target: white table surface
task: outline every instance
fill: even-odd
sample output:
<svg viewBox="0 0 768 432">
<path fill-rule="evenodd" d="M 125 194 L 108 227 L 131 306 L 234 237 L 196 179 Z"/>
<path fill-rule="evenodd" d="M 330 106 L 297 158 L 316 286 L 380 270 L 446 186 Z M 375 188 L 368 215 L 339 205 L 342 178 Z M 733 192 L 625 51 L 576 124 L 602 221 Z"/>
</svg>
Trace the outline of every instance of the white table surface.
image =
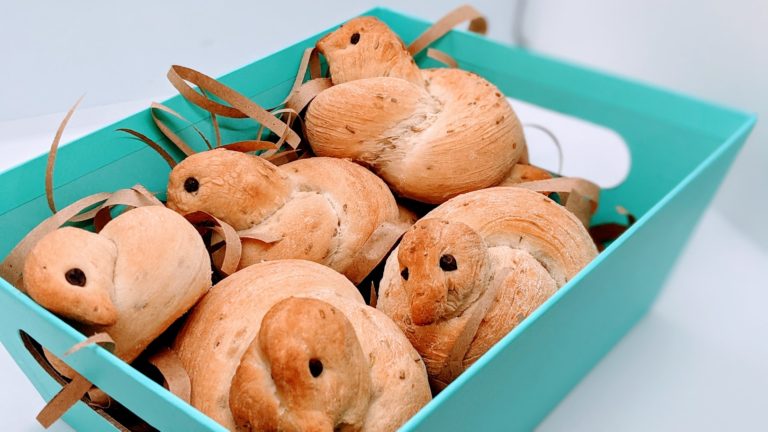
<svg viewBox="0 0 768 432">
<path fill-rule="evenodd" d="M 541 431 L 768 430 L 768 281 L 768 251 L 735 226 L 712 206 L 705 214 L 656 304 L 648 314 L 539 426 Z M 0 368 L 4 385 L 0 395 L 0 415 L 7 431 L 42 430 L 34 419 L 44 402 L 4 349 L 0 349 Z M 1 170 L 47 151 L 52 134 L 62 116 L 54 115 L 0 123 Z M 63 138 L 67 141 L 147 105 L 147 100 L 83 110 L 76 113 Z M 50 430 L 66 431 L 70 429 L 59 421 Z M 729 197 L 718 196 L 718 201 Z"/>
</svg>

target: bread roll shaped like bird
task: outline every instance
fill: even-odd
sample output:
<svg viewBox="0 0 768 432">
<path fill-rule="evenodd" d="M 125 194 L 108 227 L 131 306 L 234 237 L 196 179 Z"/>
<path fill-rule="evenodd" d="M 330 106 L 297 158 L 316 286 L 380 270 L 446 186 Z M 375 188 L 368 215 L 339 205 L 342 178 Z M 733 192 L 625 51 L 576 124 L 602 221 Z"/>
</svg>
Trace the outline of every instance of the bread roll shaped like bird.
<svg viewBox="0 0 768 432">
<path fill-rule="evenodd" d="M 365 304 L 357 289 L 341 275 L 328 268 L 312 262 L 299 260 L 275 260 L 254 265 L 235 273 L 218 284 L 193 310 L 175 342 L 174 348 L 190 377 L 192 385 L 192 405 L 230 430 L 328 431 L 337 430 L 373 431 L 394 431 L 431 399 L 426 371 L 420 357 L 397 326 L 381 312 Z"/>
<path fill-rule="evenodd" d="M 244 237 L 240 268 L 265 260 L 284 259 L 305 259 L 326 265 L 342 273 L 355 283 L 359 283 L 384 257 L 410 223 L 401 220 L 397 204 L 392 194 L 383 181 L 365 169 L 349 161 L 330 158 L 301 159 L 278 167 L 262 158 L 248 154 L 224 149 L 216 149 L 195 154 L 182 161 L 171 172 L 168 185 L 168 207 L 183 214 L 204 211 L 233 226 Z"/>
<path fill-rule="evenodd" d="M 98 234 L 74 227 L 64 227 L 51 232 L 40 239 L 31 250 L 24 263 L 24 288 L 33 299 L 47 309 L 70 320 L 87 335 L 106 331 L 115 342 L 115 355 L 127 362 L 131 362 L 154 340 L 187 311 L 207 292 L 211 285 L 211 271 L 210 258 L 201 237 L 192 225 L 178 214 L 160 205 L 153 205 L 129 210 L 109 222 Z"/>
<path fill-rule="evenodd" d="M 381 284 L 377 307 L 398 324 L 424 359 L 433 387 L 438 390 L 447 385 L 590 262 L 597 254 L 596 248 L 585 228 L 573 214 L 544 195 L 517 187 L 496 187 L 461 195 L 446 202 L 429 213 L 406 232 L 400 244 L 387 260 Z"/>
<path fill-rule="evenodd" d="M 373 17 L 360 17 L 345 23 L 342 27 L 318 41 L 317 48 L 327 58 L 333 86 L 317 95 L 308 108 L 306 115 L 306 130 L 309 143 L 317 155 L 350 159 L 367 166 L 384 179 L 395 192 L 405 197 L 428 203 L 441 203 L 458 194 L 493 186 L 502 182 L 525 154 L 525 140 L 519 120 L 504 96 L 496 87 L 476 74 L 458 69 L 419 69 L 401 41 L 385 24 Z"/>
</svg>

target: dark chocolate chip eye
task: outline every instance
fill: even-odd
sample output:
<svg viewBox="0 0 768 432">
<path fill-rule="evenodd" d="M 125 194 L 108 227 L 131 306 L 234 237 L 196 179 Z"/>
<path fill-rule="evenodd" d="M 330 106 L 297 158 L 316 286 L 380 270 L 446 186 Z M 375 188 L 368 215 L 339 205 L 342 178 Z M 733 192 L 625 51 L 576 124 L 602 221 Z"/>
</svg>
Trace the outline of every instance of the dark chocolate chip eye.
<svg viewBox="0 0 768 432">
<path fill-rule="evenodd" d="M 407 267 L 400 272 L 402 278 L 407 281 L 409 277 L 409 271 Z"/>
<path fill-rule="evenodd" d="M 81 269 L 77 268 L 72 268 L 65 273 L 65 277 L 68 283 L 72 285 L 78 286 L 82 287 L 86 285 L 86 275 Z"/>
<path fill-rule="evenodd" d="M 351 35 L 350 42 L 352 45 L 356 45 L 359 42 L 360 38 L 360 34 L 357 32 Z"/>
<path fill-rule="evenodd" d="M 323 370 L 323 366 L 322 362 L 318 359 L 309 359 L 309 369 L 312 376 L 316 378 L 322 374 Z"/>
<path fill-rule="evenodd" d="M 199 183 L 197 179 L 193 177 L 190 177 L 185 180 L 184 184 L 184 188 L 187 192 L 191 193 L 196 192 L 199 188 Z"/>
<path fill-rule="evenodd" d="M 445 254 L 440 257 L 440 263 L 439 261 L 440 268 L 444 271 L 452 271 L 457 270 L 457 263 L 453 255 Z"/>
</svg>

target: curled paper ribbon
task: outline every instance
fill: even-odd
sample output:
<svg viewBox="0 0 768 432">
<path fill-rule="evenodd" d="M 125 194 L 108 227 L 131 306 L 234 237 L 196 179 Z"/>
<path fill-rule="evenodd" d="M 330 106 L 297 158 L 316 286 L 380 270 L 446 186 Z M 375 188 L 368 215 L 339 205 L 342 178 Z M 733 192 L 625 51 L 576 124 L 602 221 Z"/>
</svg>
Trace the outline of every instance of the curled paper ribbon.
<svg viewBox="0 0 768 432">
<path fill-rule="evenodd" d="M 173 86 L 189 101 L 209 112 L 220 116 L 235 118 L 243 118 L 248 117 L 256 121 L 279 136 L 285 136 L 285 141 L 295 149 L 300 142 L 300 137 L 285 123 L 281 121 L 272 114 L 238 92 L 208 76 L 190 68 L 174 65 L 169 70 L 168 77 Z M 187 81 L 216 96 L 232 106 L 226 106 L 214 101 L 202 94 L 197 92 L 188 85 Z"/>
<path fill-rule="evenodd" d="M 376 228 L 376 229 L 366 241 L 361 250 L 353 259 L 348 268 L 347 273 L 354 284 L 359 284 L 369 272 L 381 262 L 394 247 L 397 242 L 408 229 L 411 224 L 403 223 L 396 223 L 384 222 Z"/>
<path fill-rule="evenodd" d="M 20 241 L 0 264 L 0 275 L 21 291 L 25 292 L 22 281 L 22 275 L 23 265 L 27 255 L 38 241 L 47 234 L 57 229 L 84 210 L 109 198 L 111 194 L 107 193 L 100 193 L 85 197 L 62 209 L 38 225 L 31 231 Z"/>
<path fill-rule="evenodd" d="M 160 103 L 152 102 L 150 109 L 151 116 L 155 124 L 168 139 L 187 156 L 190 156 L 196 153 L 193 149 L 158 118 L 156 111 L 163 111 L 191 125 L 196 132 L 204 141 L 209 149 L 212 148 L 210 143 L 203 133 L 188 120 L 178 113 L 170 108 Z M 218 125 L 215 116 L 212 114 L 212 120 L 217 127 Z M 217 142 L 219 142 L 220 135 L 217 135 Z"/>
<path fill-rule="evenodd" d="M 242 246 L 239 235 L 230 225 L 207 213 L 199 211 L 184 215 L 186 219 L 200 230 L 212 230 L 224 238 L 226 250 L 222 265 L 220 271 L 226 275 L 230 275 L 237 270 L 240 260 L 242 252 Z"/>
<path fill-rule="evenodd" d="M 160 373 L 163 377 L 165 386 L 169 391 L 189 404 L 191 395 L 191 383 L 189 375 L 176 354 L 171 350 L 167 348 L 163 348 L 152 355 L 148 359 L 149 363 L 153 365 Z"/>
<path fill-rule="evenodd" d="M 124 132 L 129 134 L 133 136 L 141 141 L 147 145 L 155 151 L 164 159 L 172 170 L 177 164 L 175 160 L 164 148 L 149 138 L 145 135 L 137 131 L 131 129 L 125 128 L 119 128 L 118 131 Z"/>
<path fill-rule="evenodd" d="M 449 382 L 450 382 L 463 371 L 464 359 L 476 335 L 483 320 L 494 301 L 504 281 L 511 270 L 510 268 L 504 268 L 481 296 L 471 307 L 469 318 L 465 321 L 463 329 L 456 339 L 443 367 L 436 377 L 430 379 L 433 388 L 438 392 L 445 388 Z"/>
<path fill-rule="evenodd" d="M 63 387 L 46 405 L 40 412 L 37 417 L 38 422 L 45 428 L 49 427 L 69 410 L 77 401 L 82 400 L 87 393 L 89 405 L 105 408 L 111 404 L 111 399 L 106 393 L 95 387 L 91 382 L 81 375 L 75 372 L 70 382 Z M 168 390 L 178 397 L 188 403 L 191 395 L 191 383 L 188 374 L 173 351 L 163 348 L 149 356 L 148 360 L 160 373 Z M 64 356 L 70 355 L 90 345 L 99 345 L 113 353 L 116 345 L 114 341 L 106 332 L 99 332 L 76 344 L 65 352 Z"/>
<path fill-rule="evenodd" d="M 600 190 L 597 185 L 584 179 L 569 177 L 555 178 L 525 182 L 514 184 L 513 186 L 531 190 L 536 192 L 547 193 L 558 193 L 561 197 L 561 203 L 579 219 L 586 228 L 589 228 L 590 219 L 596 210 L 599 202 L 599 196 Z"/>
<path fill-rule="evenodd" d="M 455 9 L 436 22 L 412 42 L 408 47 L 409 53 L 414 57 L 431 44 L 442 37 L 459 24 L 469 21 L 469 31 L 480 34 L 486 34 L 488 26 L 487 21 L 483 15 L 473 7 L 468 5 L 464 5 Z"/>
<path fill-rule="evenodd" d="M 57 130 L 49 152 L 46 169 L 45 182 L 45 187 L 46 195 L 49 207 L 52 213 L 57 213 L 53 195 L 53 176 L 56 156 L 58 148 L 63 132 L 72 116 L 79 105 L 82 102 L 83 98 L 82 96 L 68 111 Z"/>
<path fill-rule="evenodd" d="M 451 68 L 458 68 L 458 63 L 453 57 L 446 53 L 442 51 L 432 48 L 428 48 L 427 53 L 427 57 L 440 62 Z"/>
<path fill-rule="evenodd" d="M 39 224 L 20 241 L 0 264 L 0 275 L 21 291 L 25 292 L 22 280 L 23 265 L 27 256 L 37 242 L 44 236 L 69 222 L 82 222 L 94 218 L 94 224 L 104 226 L 111 218 L 108 209 L 118 205 L 123 205 L 131 207 L 138 207 L 146 205 L 161 205 L 162 203 L 139 185 L 131 189 L 119 190 L 114 193 L 100 193 L 85 197 L 62 209 Z M 99 206 L 84 213 L 82 211 L 99 204 Z M 100 218 L 98 222 L 95 218 Z"/>
<path fill-rule="evenodd" d="M 45 428 L 49 427 L 69 410 L 75 403 L 83 398 L 92 388 L 93 384 L 81 375 L 76 373 L 70 382 L 63 387 L 46 405 L 39 413 L 36 418 L 41 425 Z M 88 346 L 96 344 L 102 345 L 106 349 L 111 352 L 114 350 L 115 344 L 113 339 L 106 333 L 100 332 L 89 337 L 67 350 L 65 356 L 70 355 Z"/>
</svg>

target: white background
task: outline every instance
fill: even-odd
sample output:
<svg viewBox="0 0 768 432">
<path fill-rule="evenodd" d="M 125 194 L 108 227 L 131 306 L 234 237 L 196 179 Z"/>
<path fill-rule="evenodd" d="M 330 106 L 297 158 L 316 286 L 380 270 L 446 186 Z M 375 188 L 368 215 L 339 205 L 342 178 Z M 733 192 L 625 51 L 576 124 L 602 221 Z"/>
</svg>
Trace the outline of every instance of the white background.
<svg viewBox="0 0 768 432">
<path fill-rule="evenodd" d="M 768 184 L 768 128 L 759 123 L 651 312 L 542 423 L 541 431 L 685 430 L 768 430 L 768 265 L 768 206 L 764 191 Z M 164 77 L 169 64 L 191 65 L 215 77 L 333 25 L 374 5 L 370 2 L 337 1 L 329 2 L 254 2 L 176 2 L 137 1 L 119 4 L 92 1 L 0 3 L 0 155 L 0 168 L 26 158 L 29 152 L 42 154 L 60 116 L 34 118 L 64 111 L 82 94 L 88 92 L 81 115 L 83 127 L 115 118 L 150 99 L 161 100 L 174 93 Z M 531 49 L 746 109 L 768 119 L 768 0 L 740 0 L 725 2 L 678 1 L 539 0 L 528 5 L 521 28 Z M 5 387 L 0 393 L 0 413 L 8 430 L 39 430 L 33 418 L 43 403 L 4 351 L 0 349 L 0 371 Z M 490 38 L 512 42 L 516 2 L 475 1 L 475 5 L 491 18 Z M 376 1 L 424 18 L 435 19 L 460 2 L 446 1 L 438 6 L 424 2 Z"/>
</svg>

